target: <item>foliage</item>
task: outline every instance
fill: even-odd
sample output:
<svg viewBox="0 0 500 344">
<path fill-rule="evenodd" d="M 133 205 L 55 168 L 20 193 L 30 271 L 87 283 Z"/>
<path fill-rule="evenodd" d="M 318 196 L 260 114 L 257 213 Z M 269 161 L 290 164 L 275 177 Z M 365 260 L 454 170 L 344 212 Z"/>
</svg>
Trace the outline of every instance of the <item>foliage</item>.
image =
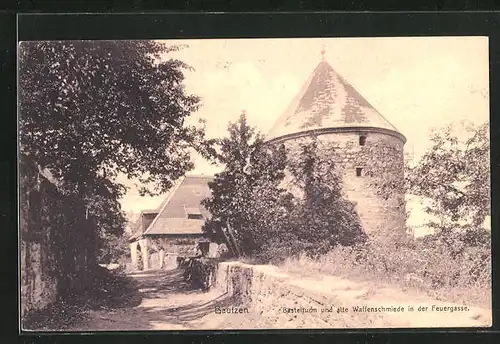
<svg viewBox="0 0 500 344">
<path fill-rule="evenodd" d="M 214 181 L 209 185 L 212 190 L 211 198 L 205 200 L 204 204 L 213 216 L 205 225 L 204 231 L 220 241 L 225 237 L 221 231 L 229 225 L 235 235 L 237 243 L 246 255 L 253 255 L 264 261 L 278 260 L 290 255 L 295 255 L 303 251 L 313 254 L 325 253 L 334 245 L 351 245 L 364 239 L 364 235 L 353 204 L 342 198 L 339 178 L 335 173 L 334 162 L 320 159 L 315 142 L 300 148 L 303 150 L 293 159 L 287 158 L 287 151 L 283 145 L 265 145 L 260 135 L 255 133 L 255 128 L 249 127 L 243 114 L 237 123 L 229 125 L 229 137 L 221 140 L 221 152 L 218 160 L 225 165 L 224 171 L 216 175 Z M 293 188 L 301 191 L 296 196 L 285 188 L 285 172 L 288 168 L 292 179 Z"/>
<path fill-rule="evenodd" d="M 467 228 L 464 224 L 478 228 L 482 226 L 485 219 L 489 214 L 490 204 L 489 131 L 489 127 L 487 123 L 476 127 L 472 126 L 457 128 L 450 125 L 433 133 L 431 137 L 432 147 L 424 155 L 415 167 L 408 170 L 407 175 L 407 188 L 409 193 L 431 199 L 431 205 L 426 208 L 426 212 L 437 217 L 438 222 L 432 221 L 428 225 L 436 229 Z M 456 129 L 464 129 L 470 134 L 465 139 L 458 137 Z"/>
<path fill-rule="evenodd" d="M 426 270 L 426 278 L 435 283 L 460 283 L 464 284 L 477 283 L 484 285 L 489 283 L 491 252 L 491 232 L 482 226 L 490 210 L 489 125 L 486 123 L 479 126 L 457 127 L 451 125 L 433 133 L 431 140 L 433 144 L 414 168 L 408 170 L 406 181 L 408 190 L 412 194 L 429 199 L 432 203 L 424 210 L 434 218 L 425 225 L 435 229 L 435 234 L 425 236 L 419 243 L 423 250 L 423 256 L 427 258 L 425 262 Z M 464 138 L 458 136 L 459 129 L 469 134 Z M 445 277 L 448 281 L 442 282 Z"/>
<path fill-rule="evenodd" d="M 477 303 L 486 306 L 490 305 L 491 287 L 491 253 L 489 245 L 469 245 L 466 238 L 455 238 L 446 243 L 444 237 L 430 236 L 416 239 L 412 237 L 398 236 L 385 241 L 378 241 L 378 245 L 337 246 L 324 255 L 313 258 L 302 256 L 286 260 L 282 265 L 286 269 L 302 273 L 317 274 L 325 274 L 372 281 L 381 281 L 385 284 L 393 284 L 405 289 L 410 288 L 419 290 L 439 299 L 454 302 L 463 302 L 470 305 Z M 462 247 L 461 253 L 457 253 L 456 247 Z M 375 284 L 374 288 L 380 287 Z"/>
<path fill-rule="evenodd" d="M 303 145 L 299 154 L 295 159 L 289 159 L 289 166 L 293 179 L 292 184 L 304 192 L 300 206 L 294 208 L 291 224 L 292 232 L 296 233 L 299 241 L 311 243 L 311 253 L 318 254 L 325 253 L 337 244 L 349 246 L 366 241 L 366 237 L 353 203 L 344 198 L 342 191 L 342 182 L 335 162 L 331 159 L 322 159 L 314 138 L 310 143 Z"/>
<path fill-rule="evenodd" d="M 199 258 L 192 257 L 190 258 L 186 258 L 181 264 L 185 270 L 184 271 L 184 280 L 189 284 L 191 288 L 207 290 L 214 285 L 215 281 L 215 277 L 217 269 L 217 265 L 218 261 L 213 259 Z"/>
<path fill-rule="evenodd" d="M 226 226 L 228 222 L 236 227 L 242 227 L 245 219 L 245 212 L 251 200 L 248 198 L 250 186 L 247 175 L 247 166 L 250 159 L 250 155 L 256 148 L 258 138 L 255 137 L 255 128 L 249 127 L 246 120 L 246 116 L 242 114 L 237 123 L 230 123 L 228 127 L 229 137 L 219 141 L 220 152 L 218 155 L 218 162 L 226 166 L 224 171 L 215 175 L 214 181 L 208 184 L 212 191 L 211 197 L 203 201 L 203 205 L 209 210 L 212 216 L 211 220 L 206 223 L 204 229 L 209 236 L 215 237 L 220 236 L 217 229 L 223 226 Z"/>
<path fill-rule="evenodd" d="M 174 181 L 193 168 L 189 152 L 194 149 L 209 159 L 213 153 L 210 141 L 204 139 L 204 127 L 187 126 L 184 121 L 200 106 L 198 97 L 186 94 L 183 87 L 184 70 L 189 67 L 181 61 L 174 59 L 165 59 L 170 52 L 178 50 L 178 46 L 168 47 L 154 41 L 42 41 L 38 42 L 22 42 L 19 47 L 20 153 L 35 161 L 41 169 L 50 171 L 54 178 L 60 182 L 60 190 L 65 193 L 75 195 L 86 202 L 86 226 L 93 226 L 97 237 L 104 241 L 108 236 L 118 236 L 123 230 L 125 219 L 118 200 L 126 190 L 125 186 L 116 179 L 120 173 L 145 185 L 140 190 L 142 194 L 159 194 L 169 189 Z"/>
<path fill-rule="evenodd" d="M 49 168 L 56 178 L 77 186 L 93 193 L 119 195 L 125 190 L 115 179 L 119 172 L 146 184 L 156 182 L 153 189 L 144 189 L 145 194 L 162 192 L 172 187 L 172 182 L 193 167 L 187 148 L 192 147 L 198 148 L 202 153 L 207 153 L 202 129 L 184 125 L 186 118 L 198 108 L 198 98 L 184 93 L 182 70 L 189 67 L 180 61 L 172 59 L 160 62 L 160 57 L 180 47 L 169 47 L 153 41 L 54 41 L 50 42 L 22 42 L 19 49 L 20 69 L 20 109 L 21 151 L 30 156 L 44 168 Z"/>
<path fill-rule="evenodd" d="M 94 249 L 96 236 L 91 234 L 92 228 L 86 222 L 86 209 L 82 200 L 75 196 L 62 193 L 55 184 L 40 171 L 32 160 L 21 154 L 19 167 L 20 229 L 21 259 L 22 263 L 21 276 L 23 284 L 35 286 L 23 290 L 23 295 L 26 299 L 26 309 L 30 309 L 40 290 L 45 297 L 53 292 L 62 298 L 67 297 L 69 293 L 84 290 L 89 282 L 87 273 L 95 261 L 95 253 Z M 33 285 L 32 281 L 38 277 L 45 282 L 41 285 Z"/>
<path fill-rule="evenodd" d="M 121 263 L 127 260 L 130 256 L 130 251 L 128 246 L 128 242 L 126 236 L 113 234 L 103 231 L 100 233 L 101 237 L 99 251 L 97 259 L 98 262 L 104 264 L 117 263 Z"/>
<path fill-rule="evenodd" d="M 203 204 L 211 212 L 212 217 L 204 226 L 204 232 L 219 242 L 225 240 L 221 230 L 229 225 L 239 246 L 245 254 L 251 254 L 260 248 L 263 242 L 275 231 L 279 231 L 280 221 L 287 212 L 277 204 L 290 195 L 285 190 L 279 187 L 280 182 L 284 176 L 285 160 L 285 153 L 282 147 L 277 148 L 264 146 L 261 135 L 247 124 L 246 116 L 242 114 L 237 123 L 230 123 L 228 129 L 229 137 L 220 140 L 220 153 L 218 157 L 219 162 L 225 166 L 224 170 L 215 176 L 214 181 L 209 184 L 212 191 L 211 197 L 204 200 Z"/>
</svg>

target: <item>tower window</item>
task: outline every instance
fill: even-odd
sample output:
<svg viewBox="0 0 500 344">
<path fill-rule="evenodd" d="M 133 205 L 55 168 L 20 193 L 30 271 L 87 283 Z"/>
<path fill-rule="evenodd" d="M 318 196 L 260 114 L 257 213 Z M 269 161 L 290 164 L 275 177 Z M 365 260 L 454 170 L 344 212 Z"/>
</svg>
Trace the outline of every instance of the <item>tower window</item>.
<svg viewBox="0 0 500 344">
<path fill-rule="evenodd" d="M 189 213 L 187 217 L 189 218 L 187 219 L 191 219 L 202 220 L 203 218 L 202 214 L 195 214 Z"/>
<path fill-rule="evenodd" d="M 362 168 L 356 168 L 356 176 L 358 177 L 362 176 Z"/>
<path fill-rule="evenodd" d="M 360 146 L 364 146 L 366 142 L 366 136 L 362 135 L 359 138 L 359 144 Z"/>
</svg>

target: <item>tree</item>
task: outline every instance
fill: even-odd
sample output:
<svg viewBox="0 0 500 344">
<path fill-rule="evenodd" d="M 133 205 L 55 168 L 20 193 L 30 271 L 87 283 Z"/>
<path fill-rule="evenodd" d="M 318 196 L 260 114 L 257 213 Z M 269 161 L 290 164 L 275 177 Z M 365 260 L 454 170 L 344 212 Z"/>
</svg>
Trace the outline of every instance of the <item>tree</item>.
<svg viewBox="0 0 500 344">
<path fill-rule="evenodd" d="M 168 53 L 178 50 L 178 46 L 169 47 L 154 41 L 48 41 L 44 42 L 22 42 L 19 47 L 19 57 L 20 153 L 31 158 L 43 169 L 48 169 L 62 184 L 65 193 L 76 195 L 87 203 L 87 214 L 96 221 L 97 230 L 108 227 L 112 232 L 118 227 L 123 228 L 123 217 L 118 200 L 127 189 L 116 178 L 120 173 L 147 185 L 140 190 L 144 194 L 159 194 L 169 189 L 174 181 L 193 168 L 189 153 L 192 148 L 210 159 L 211 142 L 204 139 L 204 127 L 187 126 L 184 121 L 200 106 L 198 97 L 186 94 L 183 87 L 184 70 L 189 67 L 181 61 L 174 59 L 163 60 Z"/>
<path fill-rule="evenodd" d="M 285 161 L 286 157 L 283 147 L 271 147 L 264 145 L 262 136 L 252 127 L 248 125 L 245 114 L 242 114 L 237 123 L 230 123 L 228 127 L 229 137 L 220 140 L 220 153 L 217 160 L 224 165 L 224 170 L 215 176 L 214 181 L 209 184 L 212 191 L 211 197 L 202 202 L 212 215 L 211 219 L 204 225 L 204 231 L 214 239 L 221 241 L 224 237 L 221 230 L 229 225 L 233 232 L 239 246 L 247 254 L 251 254 L 259 250 L 268 236 L 267 233 L 274 231 L 279 220 L 285 213 L 285 209 L 280 209 L 277 205 L 288 192 L 278 186 L 284 176 Z"/>
<path fill-rule="evenodd" d="M 194 147 L 206 155 L 207 151 L 202 129 L 184 125 L 186 118 L 198 108 L 199 97 L 185 94 L 182 82 L 184 78 L 182 70 L 189 66 L 176 59 L 161 62 L 162 55 L 180 49 L 176 46 L 171 47 L 152 41 L 81 41 L 59 42 L 24 42 L 20 44 L 19 54 L 20 64 L 20 110 L 21 152 L 30 156 L 45 168 L 49 168 L 56 178 L 84 189 L 101 187 L 93 192 L 108 192 L 119 195 L 124 188 L 114 180 L 118 173 L 123 173 L 144 183 L 156 182 L 153 188 L 142 189 L 143 193 L 158 194 L 172 187 L 172 182 L 193 167 L 188 151 L 188 147 Z M 91 181 L 96 181 L 95 185 L 87 185 Z"/>
<path fill-rule="evenodd" d="M 225 166 L 224 171 L 217 175 L 211 184 L 212 196 L 203 202 L 212 215 L 212 219 L 204 227 L 205 231 L 215 237 L 222 237 L 220 230 L 228 224 L 234 231 L 238 242 L 246 254 L 256 256 L 265 261 L 275 261 L 305 251 L 312 254 L 325 253 L 335 245 L 351 245 L 366 240 L 353 204 L 342 197 L 340 180 L 332 160 L 321 159 L 315 141 L 300 147 L 298 154 L 288 153 L 283 145 L 265 144 L 254 128 L 249 127 L 243 114 L 238 122 L 229 126 L 229 137 L 220 141 L 221 151 L 219 159 Z M 286 171 L 291 175 L 292 189 L 285 188 Z"/>
<path fill-rule="evenodd" d="M 354 204 L 343 197 L 340 175 L 333 159 L 322 159 L 316 140 L 312 138 L 310 142 L 301 145 L 298 153 L 294 159 L 290 160 L 289 167 L 295 187 L 302 192 L 301 203 L 294 208 L 291 223 L 299 241 L 307 244 L 305 247 L 308 252 L 314 254 L 323 254 L 338 245 L 348 246 L 365 242 L 367 238 L 362 228 L 359 217 L 355 210 Z"/>
<path fill-rule="evenodd" d="M 266 145 L 260 142 L 251 156 L 249 171 L 249 178 L 251 186 L 251 191 L 250 195 L 251 201 L 248 209 L 249 231 L 250 242 L 248 246 L 254 245 L 254 252 L 261 256 L 265 253 L 269 244 L 290 236 L 290 215 L 295 205 L 295 197 L 283 185 L 287 161 L 286 150 L 283 145 Z"/>
<path fill-rule="evenodd" d="M 406 177 L 406 187 L 409 193 L 431 201 L 424 210 L 433 217 L 425 224 L 434 229 L 434 233 L 417 240 L 417 244 L 429 255 L 428 261 L 436 260 L 435 267 L 441 268 L 443 260 L 449 263 L 446 273 L 429 268 L 427 273 L 434 274 L 437 283 L 443 283 L 443 276 L 451 276 L 448 283 L 472 286 L 491 286 L 491 231 L 484 227 L 485 218 L 490 214 L 490 187 L 489 126 L 487 122 L 481 125 L 452 124 L 433 132 L 431 138 L 432 145 L 414 167 L 407 170 Z"/>
<path fill-rule="evenodd" d="M 407 173 L 407 188 L 409 193 L 429 199 L 432 204 L 424 210 L 429 214 L 436 216 L 439 222 L 431 221 L 428 225 L 436 229 L 481 228 L 490 209 L 489 127 L 487 123 L 478 126 L 457 127 L 451 125 L 433 133 L 431 137 L 432 147 L 424 155 L 415 167 L 410 169 Z M 456 129 L 465 129 L 468 134 L 467 138 L 459 138 Z"/>
</svg>

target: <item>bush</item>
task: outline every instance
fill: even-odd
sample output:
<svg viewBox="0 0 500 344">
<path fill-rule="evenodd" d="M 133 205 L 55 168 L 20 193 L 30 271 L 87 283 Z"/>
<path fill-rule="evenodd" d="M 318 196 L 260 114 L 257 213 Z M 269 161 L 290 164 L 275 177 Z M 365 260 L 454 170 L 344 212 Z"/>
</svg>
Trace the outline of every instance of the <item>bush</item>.
<svg viewBox="0 0 500 344">
<path fill-rule="evenodd" d="M 298 257 L 302 252 L 311 257 L 315 257 L 325 254 L 333 248 L 339 246 L 350 246 L 366 242 L 367 237 L 362 228 L 359 217 L 355 209 L 355 205 L 344 197 L 341 186 L 342 182 L 333 161 L 327 161 L 321 159 L 315 139 L 299 147 L 298 158 L 289 158 L 288 163 L 292 188 L 296 192 L 288 197 L 280 199 L 276 202 L 269 202 L 256 212 L 255 227 L 255 232 L 261 240 L 255 240 L 259 244 L 253 253 L 263 262 L 277 263 L 289 257 Z M 288 156 L 292 157 L 291 151 Z"/>
<path fill-rule="evenodd" d="M 399 285 L 403 287 L 416 288 L 433 296 L 452 301 L 472 302 L 475 300 L 484 304 L 489 303 L 489 295 L 491 291 L 491 253 L 490 246 L 485 244 L 473 245 L 471 241 L 465 241 L 471 235 L 459 235 L 451 240 L 442 233 L 429 238 L 419 239 L 403 235 L 394 236 L 388 240 L 374 238 L 365 244 L 348 247 L 342 246 L 335 247 L 326 254 L 316 258 L 312 258 L 304 253 L 285 259 L 282 265 L 286 269 L 303 273 L 320 273 L 365 279 L 373 281 L 385 281 Z"/>
<path fill-rule="evenodd" d="M 309 252 L 313 248 L 313 244 L 298 240 L 293 234 L 290 233 L 287 235 L 276 236 L 265 243 L 255 255 L 255 258 L 261 263 L 266 263 L 277 264 L 282 262 L 288 258 L 297 258 L 304 252 Z"/>
</svg>

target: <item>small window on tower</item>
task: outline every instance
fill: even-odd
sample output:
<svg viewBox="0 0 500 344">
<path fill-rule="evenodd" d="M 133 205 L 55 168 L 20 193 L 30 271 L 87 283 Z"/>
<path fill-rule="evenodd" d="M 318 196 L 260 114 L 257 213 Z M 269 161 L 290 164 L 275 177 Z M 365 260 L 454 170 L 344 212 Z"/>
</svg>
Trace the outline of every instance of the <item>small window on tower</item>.
<svg viewBox="0 0 500 344">
<path fill-rule="evenodd" d="M 359 138 L 359 144 L 360 146 L 364 146 L 366 141 L 366 136 L 362 135 Z"/>
<path fill-rule="evenodd" d="M 358 177 L 362 176 L 362 168 L 356 168 L 356 176 Z"/>
<path fill-rule="evenodd" d="M 188 207 L 184 206 L 184 209 L 186 213 L 188 219 L 202 220 L 203 218 L 203 216 L 199 208 L 197 207 Z"/>
</svg>

